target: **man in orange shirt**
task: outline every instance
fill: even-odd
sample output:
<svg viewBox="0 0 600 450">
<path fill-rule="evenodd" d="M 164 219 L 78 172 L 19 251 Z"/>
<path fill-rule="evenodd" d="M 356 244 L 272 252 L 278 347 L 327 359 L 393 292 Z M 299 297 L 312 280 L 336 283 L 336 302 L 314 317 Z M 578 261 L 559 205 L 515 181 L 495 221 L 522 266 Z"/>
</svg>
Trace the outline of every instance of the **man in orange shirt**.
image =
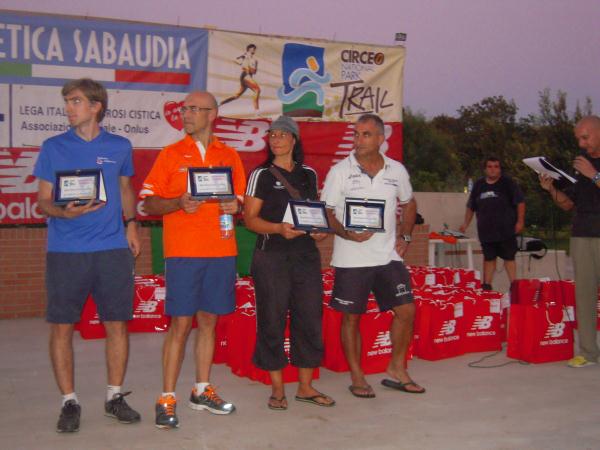
<svg viewBox="0 0 600 450">
<path fill-rule="evenodd" d="M 149 215 L 163 215 L 163 231 L 167 293 L 166 300 L 166 313 L 171 316 L 171 325 L 165 339 L 163 350 L 163 391 L 156 404 L 156 426 L 160 428 L 175 428 L 179 425 L 176 410 L 175 387 L 184 356 L 186 342 L 192 326 L 193 316 L 197 318 L 198 326 L 195 344 L 196 380 L 188 405 L 195 410 L 205 409 L 215 414 L 231 414 L 235 409 L 234 405 L 219 398 L 209 380 L 215 342 L 215 327 L 218 316 L 232 312 L 235 305 L 235 260 L 237 248 L 234 236 L 221 237 L 220 218 L 221 214 L 235 214 L 240 211 L 240 204 L 246 183 L 243 166 L 236 151 L 220 142 L 212 133 L 213 124 L 219 114 L 215 97 L 207 92 L 193 92 L 187 96 L 181 109 L 186 136 L 180 141 L 164 148 L 160 153 L 144 183 L 140 196 L 144 201 L 144 208 Z M 187 192 L 188 167 L 232 167 L 234 199 L 217 201 L 198 201 Z"/>
</svg>

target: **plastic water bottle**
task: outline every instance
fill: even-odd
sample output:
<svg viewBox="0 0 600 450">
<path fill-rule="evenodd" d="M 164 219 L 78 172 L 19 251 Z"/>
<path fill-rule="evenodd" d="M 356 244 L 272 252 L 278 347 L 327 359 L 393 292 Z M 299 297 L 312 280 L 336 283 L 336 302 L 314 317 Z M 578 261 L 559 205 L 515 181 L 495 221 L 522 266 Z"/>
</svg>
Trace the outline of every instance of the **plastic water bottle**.
<svg viewBox="0 0 600 450">
<path fill-rule="evenodd" d="M 220 234 L 222 239 L 228 239 L 232 237 L 234 233 L 233 218 L 232 214 L 221 214 L 219 218 L 220 228 Z"/>
<path fill-rule="evenodd" d="M 472 178 L 468 178 L 467 191 L 469 194 L 472 191 L 473 187 L 473 180 Z"/>
</svg>

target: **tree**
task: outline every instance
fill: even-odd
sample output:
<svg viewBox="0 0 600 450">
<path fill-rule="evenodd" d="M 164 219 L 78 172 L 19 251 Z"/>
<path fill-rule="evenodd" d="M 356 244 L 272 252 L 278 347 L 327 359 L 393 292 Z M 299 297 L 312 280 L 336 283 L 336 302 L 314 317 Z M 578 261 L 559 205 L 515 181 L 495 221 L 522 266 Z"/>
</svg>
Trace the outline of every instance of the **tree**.
<svg viewBox="0 0 600 450">
<path fill-rule="evenodd" d="M 462 190 L 465 183 L 465 178 L 463 174 L 456 154 L 452 149 L 451 137 L 440 131 L 430 124 L 423 115 L 413 114 L 410 109 L 405 109 L 403 116 L 403 128 L 404 162 L 410 172 L 412 185 L 416 191 L 433 192 L 456 191 Z"/>
</svg>

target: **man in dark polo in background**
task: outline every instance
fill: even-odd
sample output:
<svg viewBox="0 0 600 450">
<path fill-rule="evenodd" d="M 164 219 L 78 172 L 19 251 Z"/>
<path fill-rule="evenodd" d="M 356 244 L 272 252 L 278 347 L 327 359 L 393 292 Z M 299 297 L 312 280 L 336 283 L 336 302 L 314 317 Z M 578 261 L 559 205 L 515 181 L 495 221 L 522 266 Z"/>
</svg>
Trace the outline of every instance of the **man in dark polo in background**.
<svg viewBox="0 0 600 450">
<path fill-rule="evenodd" d="M 128 336 L 126 322 L 132 318 L 134 276 L 134 258 L 140 250 L 135 213 L 136 198 L 130 182 L 133 171 L 131 143 L 125 138 L 109 133 L 99 126 L 107 107 L 107 92 L 101 84 L 89 79 L 70 81 L 62 89 L 67 117 L 71 127 L 69 131 L 46 140 L 42 146 L 33 173 L 39 179 L 38 206 L 48 217 L 48 246 L 46 276 L 47 296 L 47 320 L 50 324 L 50 356 L 57 384 L 63 396 L 61 413 L 57 426 L 57 432 L 78 432 L 81 409 L 74 388 L 74 362 L 72 341 L 74 325 L 78 321 L 87 296 L 91 293 L 106 331 L 106 358 L 108 385 L 105 406 L 105 415 L 116 418 L 120 423 L 131 423 L 140 421 L 140 415 L 128 406 L 121 391 L 128 359 Z M 94 204 L 93 199 L 83 206 L 72 202 L 63 207 L 54 204 L 54 185 L 57 171 L 73 171 L 79 169 L 102 169 L 107 202 Z"/>
<path fill-rule="evenodd" d="M 483 289 L 491 291 L 497 257 L 503 259 L 505 269 L 510 283 L 516 278 L 516 268 L 515 257 L 517 250 L 517 244 L 516 235 L 520 233 L 524 227 L 525 205 L 523 193 L 517 184 L 510 178 L 502 174 L 501 164 L 498 158 L 490 157 L 485 160 L 484 166 L 485 176 L 476 181 L 468 199 L 464 221 L 459 229 L 463 234 L 470 224 L 474 214 L 477 216 L 477 225 L 478 235 L 484 256 L 483 271 Z"/>
<path fill-rule="evenodd" d="M 570 252 L 574 263 L 576 290 L 576 313 L 578 325 L 579 347 L 579 354 L 568 362 L 569 367 L 580 368 L 596 364 L 600 353 L 597 341 L 597 311 L 598 289 L 600 285 L 600 116 L 588 116 L 583 118 L 576 124 L 574 132 L 579 146 L 585 153 L 575 158 L 573 166 L 577 172 L 576 176 L 577 182 L 562 191 L 557 188 L 550 177 L 540 176 L 541 187 L 549 192 L 554 203 L 566 211 L 575 210 L 572 226 L 572 236 L 570 242 Z"/>
<path fill-rule="evenodd" d="M 374 398 L 376 393 L 368 383 L 360 365 L 361 339 L 359 327 L 361 316 L 365 313 L 369 294 L 373 291 L 381 311 L 393 310 L 394 316 L 390 330 L 392 349 L 391 359 L 386 371 L 389 378 L 382 380 L 384 386 L 405 392 L 420 394 L 426 390 L 412 380 L 404 366 L 406 353 L 412 336 L 415 309 L 408 271 L 401 260 L 411 240 L 417 207 L 407 171 L 402 164 L 383 155 L 379 150 L 385 139 L 384 122 L 375 114 L 366 114 L 359 117 L 355 125 L 354 149 L 349 156 L 331 168 L 327 176 L 321 197 L 326 204 L 329 221 L 336 234 L 331 265 L 335 267 L 335 278 L 331 306 L 342 313 L 341 340 L 350 369 L 352 383 L 348 388 L 354 396 L 362 398 Z M 383 222 L 384 232 L 356 232 L 345 229 L 344 211 L 345 201 L 348 197 L 385 201 Z M 402 221 L 398 231 L 396 211 L 398 203 L 402 205 Z"/>
</svg>

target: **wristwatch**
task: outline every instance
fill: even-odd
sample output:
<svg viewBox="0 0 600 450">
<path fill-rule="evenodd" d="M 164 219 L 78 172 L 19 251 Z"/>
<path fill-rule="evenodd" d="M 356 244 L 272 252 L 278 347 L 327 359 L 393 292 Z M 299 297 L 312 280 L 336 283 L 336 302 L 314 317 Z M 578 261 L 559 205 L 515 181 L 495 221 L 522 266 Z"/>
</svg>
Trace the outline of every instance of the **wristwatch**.
<svg viewBox="0 0 600 450">
<path fill-rule="evenodd" d="M 405 242 L 409 243 L 413 240 L 412 239 L 411 235 L 402 235 L 401 237 Z"/>
<path fill-rule="evenodd" d="M 595 184 L 597 184 L 600 179 L 600 172 L 597 172 L 592 178 L 592 182 Z"/>
</svg>

